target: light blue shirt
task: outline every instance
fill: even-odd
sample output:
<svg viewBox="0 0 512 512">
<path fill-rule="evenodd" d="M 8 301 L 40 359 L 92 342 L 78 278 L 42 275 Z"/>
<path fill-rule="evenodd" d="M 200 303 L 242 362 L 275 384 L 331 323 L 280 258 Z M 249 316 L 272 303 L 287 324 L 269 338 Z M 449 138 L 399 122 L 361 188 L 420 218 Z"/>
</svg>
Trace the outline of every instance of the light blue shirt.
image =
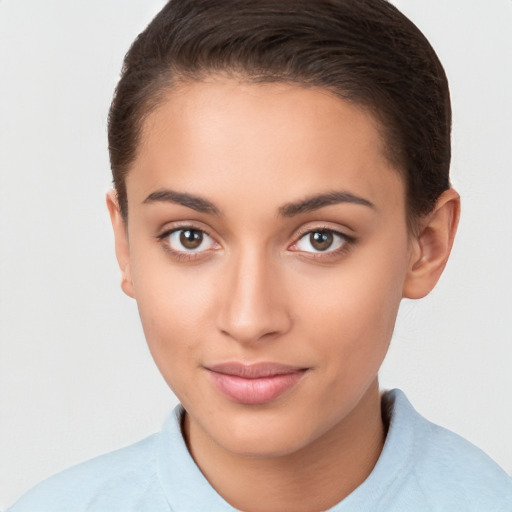
<svg viewBox="0 0 512 512">
<path fill-rule="evenodd" d="M 394 390 L 384 395 L 384 409 L 390 411 L 389 429 L 381 456 L 369 477 L 347 497 L 328 512 L 431 512 L 435 511 L 464 512 L 512 512 L 512 479 L 483 452 L 459 436 L 429 422 L 418 414 L 401 391 Z M 195 464 L 188 451 L 180 429 L 180 421 L 183 409 L 178 405 L 160 432 L 130 446 L 96 458 L 67 470 L 41 483 L 22 497 L 8 512 L 236 512 L 233 508 L 213 489 Z"/>
</svg>

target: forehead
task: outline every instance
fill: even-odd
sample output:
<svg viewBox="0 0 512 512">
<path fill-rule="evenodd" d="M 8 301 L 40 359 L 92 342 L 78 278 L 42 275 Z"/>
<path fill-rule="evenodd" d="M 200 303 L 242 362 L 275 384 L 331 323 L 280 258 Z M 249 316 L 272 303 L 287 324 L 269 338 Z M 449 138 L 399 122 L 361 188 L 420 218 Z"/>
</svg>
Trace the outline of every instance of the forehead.
<svg viewBox="0 0 512 512">
<path fill-rule="evenodd" d="M 394 195 L 396 201 L 403 203 L 404 188 L 398 171 L 388 162 L 377 122 L 371 113 L 322 89 L 281 83 L 255 84 L 220 78 L 202 82 L 190 82 L 172 90 L 144 122 L 137 157 L 127 178 L 128 202 L 140 202 L 157 188 L 166 188 L 222 198 L 225 193 L 236 191 L 239 201 L 247 207 L 261 196 L 278 204 L 318 192 L 342 189 L 368 198 L 375 203 L 389 201 L 389 194 Z"/>
</svg>

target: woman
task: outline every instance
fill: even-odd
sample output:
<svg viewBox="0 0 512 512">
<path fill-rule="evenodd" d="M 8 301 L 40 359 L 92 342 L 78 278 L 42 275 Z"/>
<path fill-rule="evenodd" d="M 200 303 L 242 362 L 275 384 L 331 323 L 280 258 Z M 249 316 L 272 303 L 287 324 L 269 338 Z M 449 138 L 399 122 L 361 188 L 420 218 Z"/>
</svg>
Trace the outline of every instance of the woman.
<svg viewBox="0 0 512 512">
<path fill-rule="evenodd" d="M 420 32 L 394 8 L 384 1 L 306 2 L 195 2 L 171 1 L 139 37 L 127 55 L 109 117 L 109 144 L 115 190 L 106 197 L 115 235 L 123 290 L 137 302 L 148 344 L 159 369 L 181 403 L 161 433 L 128 448 L 68 470 L 27 495 L 12 510 L 302 510 L 427 510 L 438 508 L 465 510 L 506 510 L 512 498 L 511 479 L 475 447 L 420 417 L 400 391 L 380 395 L 377 374 L 388 347 L 401 298 L 423 298 L 435 285 L 449 256 L 459 216 L 459 197 L 449 184 L 450 140 L 450 108 L 447 81 L 435 53 Z"/>
</svg>

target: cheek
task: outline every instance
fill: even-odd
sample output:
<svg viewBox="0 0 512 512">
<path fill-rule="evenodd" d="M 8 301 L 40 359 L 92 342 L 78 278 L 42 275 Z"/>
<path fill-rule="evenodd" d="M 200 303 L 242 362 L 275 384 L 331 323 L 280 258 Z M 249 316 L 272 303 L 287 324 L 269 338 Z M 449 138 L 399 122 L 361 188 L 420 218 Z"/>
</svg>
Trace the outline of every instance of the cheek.
<svg viewBox="0 0 512 512">
<path fill-rule="evenodd" d="M 204 271 L 198 267 L 190 267 L 185 271 L 176 269 L 166 261 L 161 262 L 155 261 L 151 265 L 147 260 L 139 266 L 135 261 L 132 272 L 136 299 L 147 343 L 158 367 L 167 380 L 186 365 L 185 361 L 195 362 L 195 350 L 208 335 L 212 328 L 212 318 L 211 309 L 215 303 L 215 287 Z"/>
<path fill-rule="evenodd" d="M 383 251 L 384 256 L 376 259 L 375 252 L 369 250 L 359 253 L 315 280 L 303 276 L 302 288 L 309 292 L 292 294 L 300 304 L 297 308 L 303 312 L 297 316 L 302 324 L 302 328 L 308 332 L 308 338 L 314 341 L 319 352 L 327 354 L 333 358 L 333 365 L 337 360 L 349 373 L 356 373 L 363 366 L 378 367 L 384 358 L 393 330 L 400 301 L 406 266 L 405 251 Z"/>
</svg>

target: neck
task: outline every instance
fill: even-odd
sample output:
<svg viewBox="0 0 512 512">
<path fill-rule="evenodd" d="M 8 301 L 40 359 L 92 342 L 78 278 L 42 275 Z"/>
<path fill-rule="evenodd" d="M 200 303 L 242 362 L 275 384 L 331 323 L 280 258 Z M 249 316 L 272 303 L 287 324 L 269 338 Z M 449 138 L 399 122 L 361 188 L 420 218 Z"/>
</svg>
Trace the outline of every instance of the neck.
<svg viewBox="0 0 512 512">
<path fill-rule="evenodd" d="M 321 437 L 295 452 L 284 456 L 268 458 L 252 458 L 240 456 L 224 450 L 207 437 L 196 431 L 197 427 L 185 415 L 184 430 L 192 456 L 209 482 L 226 501 L 236 508 L 248 512 L 310 512 L 328 509 L 348 495 L 367 478 L 378 460 L 384 443 L 385 431 L 381 415 L 380 396 L 376 380 L 349 415 Z"/>
</svg>

